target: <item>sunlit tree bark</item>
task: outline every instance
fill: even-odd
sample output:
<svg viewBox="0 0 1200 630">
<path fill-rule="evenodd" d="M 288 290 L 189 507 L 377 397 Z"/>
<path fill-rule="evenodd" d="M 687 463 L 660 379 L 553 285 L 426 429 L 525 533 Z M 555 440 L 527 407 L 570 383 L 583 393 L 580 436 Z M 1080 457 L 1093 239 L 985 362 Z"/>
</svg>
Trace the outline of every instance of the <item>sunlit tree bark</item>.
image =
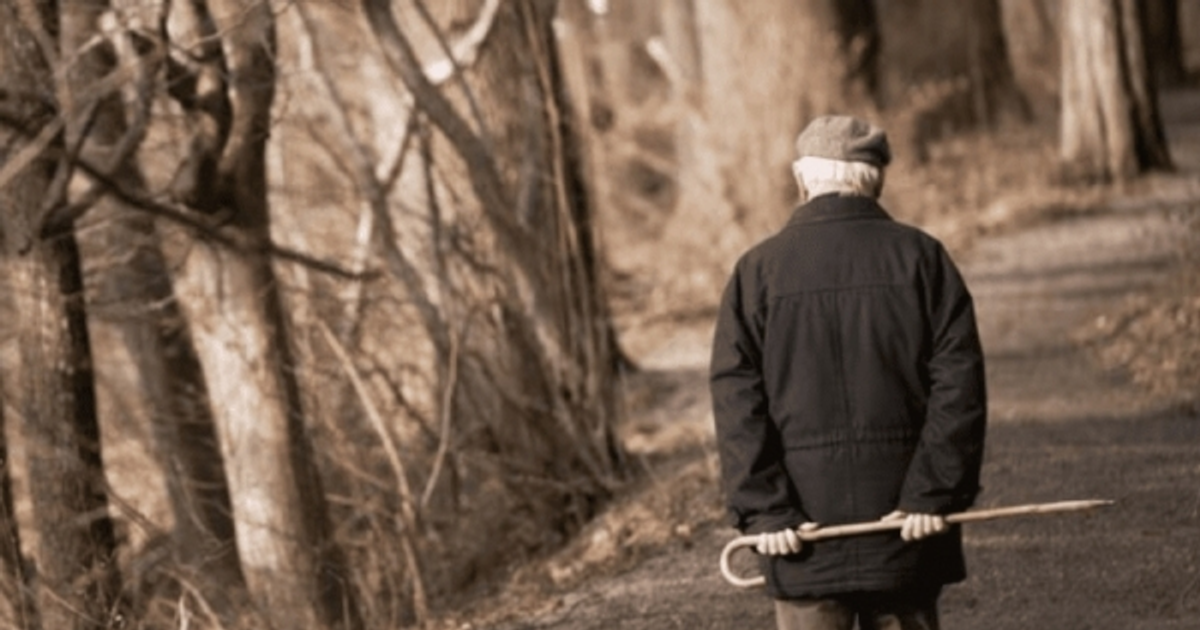
<svg viewBox="0 0 1200 630">
<path fill-rule="evenodd" d="M 100 270 L 97 298 L 122 311 L 107 319 L 118 329 L 135 367 L 149 415 L 155 455 L 162 470 L 173 520 L 171 543 L 173 568 L 182 574 L 154 576 L 157 581 L 177 576 L 196 588 L 207 606 L 229 622 L 236 616 L 236 607 L 245 590 L 238 559 L 227 484 L 203 375 L 172 289 L 167 268 L 159 249 L 152 218 L 140 211 L 103 204 L 95 210 L 107 220 L 98 231 L 108 250 L 121 252 L 119 264 Z"/>
</svg>

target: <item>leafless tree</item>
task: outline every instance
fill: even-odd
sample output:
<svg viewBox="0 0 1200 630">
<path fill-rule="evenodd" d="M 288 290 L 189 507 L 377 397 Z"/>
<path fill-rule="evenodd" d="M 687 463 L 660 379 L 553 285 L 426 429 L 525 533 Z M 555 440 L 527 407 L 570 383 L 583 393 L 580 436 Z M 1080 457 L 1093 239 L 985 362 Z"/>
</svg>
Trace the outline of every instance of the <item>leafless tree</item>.
<svg viewBox="0 0 1200 630">
<path fill-rule="evenodd" d="M 26 476 L 39 540 L 36 557 L 38 577 L 37 601 L 42 628 L 104 628 L 116 611 L 120 580 L 115 561 L 116 543 L 104 482 L 91 353 L 83 296 L 83 281 L 78 247 L 71 229 L 48 233 L 43 230 L 46 210 L 64 197 L 71 172 L 72 156 L 80 150 L 78 127 L 96 113 L 93 108 L 75 106 L 81 99 L 69 75 L 51 73 L 61 55 L 57 34 L 69 43 L 73 25 L 69 18 L 62 21 L 49 3 L 0 3 L 2 27 L 0 69 L 6 91 L 4 116 L 14 122 L 3 132 L 6 157 L 0 187 L 8 289 L 14 297 L 20 358 L 8 388 L 21 419 L 28 468 Z M 63 8 L 69 16 L 76 8 L 69 3 Z"/>
<path fill-rule="evenodd" d="M 358 625 L 358 615 L 337 548 L 332 542 L 326 503 L 306 428 L 287 335 L 287 323 L 267 249 L 271 240 L 265 158 L 276 78 L 274 13 L 267 3 L 214 2 L 174 2 L 166 21 L 166 38 L 172 49 L 172 95 L 189 116 L 191 140 L 189 157 L 176 174 L 174 196 L 244 250 L 238 251 L 214 243 L 199 233 L 174 233 L 168 249 L 179 257 L 174 277 L 177 298 L 188 321 L 212 403 L 229 486 L 240 564 L 252 597 L 274 625 L 299 628 Z"/>
<path fill-rule="evenodd" d="M 442 447 L 454 445 L 475 494 L 486 477 L 503 485 L 504 501 L 555 537 L 576 529 L 625 477 L 625 462 L 615 438 L 614 345 L 607 319 L 590 205 L 582 179 L 580 155 L 551 26 L 556 3 L 533 0 L 484 3 L 483 12 L 492 11 L 486 47 L 466 68 L 445 41 L 425 41 L 426 49 L 458 65 L 456 78 L 440 87 L 386 1 L 366 0 L 362 9 L 394 72 L 411 96 L 417 115 L 428 121 L 430 132 L 422 137 L 417 196 L 427 204 L 432 256 L 427 263 L 406 263 L 394 243 L 407 235 L 386 227 L 390 265 L 411 299 L 417 301 L 442 374 L 440 391 L 450 393 L 440 405 Z M 426 21 L 439 30 L 452 23 L 480 23 L 480 13 L 473 2 L 448 2 L 426 7 Z M 409 270 L 411 264 L 429 264 L 431 282 L 419 282 Z M 443 480 L 433 473 L 427 491 Z"/>
<path fill-rule="evenodd" d="M 471 90 L 494 119 L 487 128 L 514 130 L 488 138 L 472 128 L 456 107 L 429 81 L 405 35 L 398 28 L 385 2 L 364 1 L 365 12 L 395 71 L 411 93 L 418 108 L 440 133 L 429 157 L 463 162 L 457 173 L 474 192 L 479 211 L 497 240 L 496 260 L 510 275 L 498 276 L 512 329 L 509 341 L 524 358 L 512 357 L 523 367 L 510 366 L 529 379 L 526 385 L 556 406 L 595 402 L 599 407 L 579 416 L 562 407 L 546 420 L 582 440 L 572 445 L 596 489 L 614 481 L 611 416 L 606 416 L 612 367 L 604 358 L 608 332 L 602 325 L 603 300 L 599 285 L 589 216 L 577 163 L 550 26 L 554 3 L 527 1 L 500 5 L 490 45 L 498 52 L 477 61 Z M 446 16 L 466 11 L 473 2 L 440 6 Z M 514 61 L 519 69 L 515 83 L 496 81 L 497 76 L 511 75 Z M 527 115 L 530 104 L 539 115 L 532 119 Z M 528 61 L 519 61 L 521 53 L 528 53 Z"/>
<path fill-rule="evenodd" d="M 107 195 L 93 182 L 90 193 L 51 212 L 55 216 L 89 213 L 95 227 L 92 231 L 93 278 L 91 316 L 116 326 L 133 362 L 142 399 L 147 408 L 154 445 L 165 482 L 174 524 L 171 534 L 172 568 L 145 578 L 157 582 L 183 579 L 224 621 L 232 620 L 246 592 L 236 552 L 229 497 L 203 375 L 187 328 L 177 304 L 152 215 Z M 132 192 L 146 188 L 134 151 L 147 132 L 156 76 L 162 65 L 162 47 L 148 46 L 115 22 L 107 1 L 63 4 L 63 49 L 69 51 L 93 47 L 104 53 L 83 56 L 69 76 L 77 94 L 95 94 L 95 117 L 87 127 L 73 130 L 81 143 L 80 158 L 102 167 L 112 183 Z M 120 91 L 102 89 L 113 76 L 126 77 Z"/>
</svg>

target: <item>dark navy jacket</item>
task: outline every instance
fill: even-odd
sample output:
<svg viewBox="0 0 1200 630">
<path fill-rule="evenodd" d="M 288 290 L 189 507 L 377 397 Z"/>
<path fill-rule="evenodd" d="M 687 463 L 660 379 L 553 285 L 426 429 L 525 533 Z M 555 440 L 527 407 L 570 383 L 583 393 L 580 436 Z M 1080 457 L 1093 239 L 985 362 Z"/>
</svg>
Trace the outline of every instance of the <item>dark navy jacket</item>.
<svg viewBox="0 0 1200 630">
<path fill-rule="evenodd" d="M 918 229 L 893 221 L 872 198 L 825 194 L 798 208 L 789 225 L 742 256 L 724 293 L 718 317 L 711 364 L 711 387 L 723 483 L 733 524 L 746 534 L 773 531 L 811 521 L 826 525 L 876 520 L 894 509 L 943 514 L 969 508 L 978 492 L 986 422 L 984 367 L 971 296 L 941 243 Z M 965 578 L 960 533 L 953 527 L 950 533 L 907 544 L 894 532 L 816 542 L 796 556 L 762 558 L 769 593 L 778 599 L 944 585 Z"/>
</svg>

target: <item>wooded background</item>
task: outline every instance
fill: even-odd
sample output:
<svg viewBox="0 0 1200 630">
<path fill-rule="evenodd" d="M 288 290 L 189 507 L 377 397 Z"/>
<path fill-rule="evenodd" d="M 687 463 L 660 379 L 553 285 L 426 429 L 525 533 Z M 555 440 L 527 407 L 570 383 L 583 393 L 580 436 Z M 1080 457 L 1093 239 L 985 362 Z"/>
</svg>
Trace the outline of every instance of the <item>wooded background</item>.
<svg viewBox="0 0 1200 630">
<path fill-rule="evenodd" d="M 1038 178 L 1044 185 L 1098 186 L 1173 166 L 1158 114 L 1157 91 L 1191 85 L 1200 61 L 1200 5 L 1174 0 L 385 0 L 0 0 L 0 229 L 3 233 L 3 430 L 0 442 L 0 617 L 9 628 L 390 628 L 420 624 L 505 569 L 562 544 L 643 470 L 620 441 L 621 375 L 638 368 L 622 347 L 637 322 L 710 308 L 737 253 L 780 225 L 797 199 L 789 169 L 794 136 L 813 115 L 854 112 L 887 128 L 897 157 L 883 201 L 900 216 L 918 222 L 976 213 L 986 192 Z M 1029 158 L 1015 165 L 992 164 L 990 152 L 1017 138 Z"/>
</svg>

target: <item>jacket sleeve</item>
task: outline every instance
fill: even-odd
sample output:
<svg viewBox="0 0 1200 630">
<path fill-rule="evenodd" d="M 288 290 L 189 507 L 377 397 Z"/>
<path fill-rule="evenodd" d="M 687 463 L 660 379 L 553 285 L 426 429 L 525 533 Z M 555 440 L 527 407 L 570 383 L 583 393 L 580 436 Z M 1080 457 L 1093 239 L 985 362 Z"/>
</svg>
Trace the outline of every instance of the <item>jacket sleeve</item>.
<svg viewBox="0 0 1200 630">
<path fill-rule="evenodd" d="M 943 248 L 939 245 L 924 288 L 932 344 L 927 366 L 929 389 L 926 417 L 920 440 L 907 473 L 898 508 L 913 513 L 945 514 L 969 508 L 978 494 L 986 427 L 987 408 L 984 361 L 971 297 L 960 274 Z"/>
<path fill-rule="evenodd" d="M 784 467 L 781 438 L 769 415 L 762 374 L 762 314 L 757 310 L 758 299 L 746 285 L 741 263 L 725 289 L 719 310 L 713 345 L 710 380 L 716 435 L 726 501 L 732 525 L 745 533 L 762 533 L 796 526 L 807 520 L 798 508 L 794 490 Z"/>
</svg>

